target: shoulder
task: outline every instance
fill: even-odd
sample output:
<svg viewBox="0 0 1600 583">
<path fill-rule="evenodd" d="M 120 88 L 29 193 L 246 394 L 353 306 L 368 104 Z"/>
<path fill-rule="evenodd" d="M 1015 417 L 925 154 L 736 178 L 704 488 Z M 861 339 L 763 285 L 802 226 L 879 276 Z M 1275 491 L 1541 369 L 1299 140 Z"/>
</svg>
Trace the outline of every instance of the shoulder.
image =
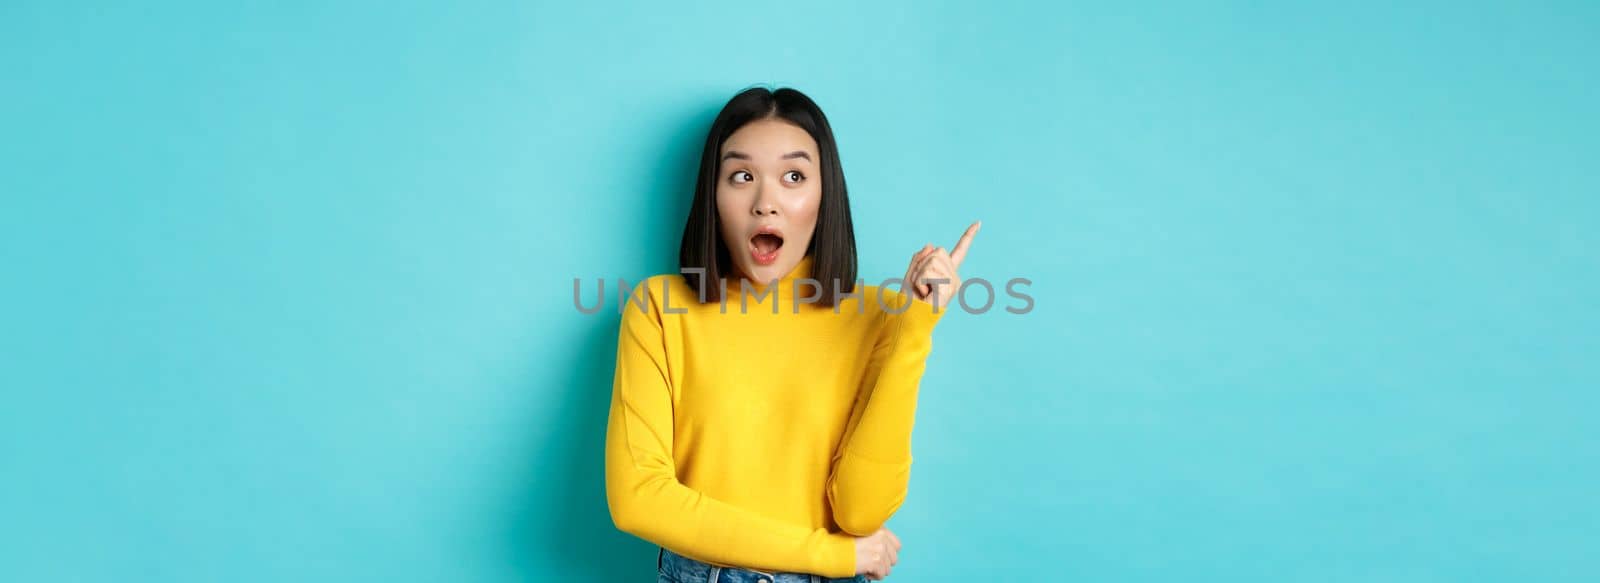
<svg viewBox="0 0 1600 583">
<path fill-rule="evenodd" d="M 890 287 L 873 285 L 862 285 L 857 287 L 854 294 L 845 298 L 841 303 L 841 308 L 855 310 L 881 318 L 893 312 L 893 307 L 903 305 L 905 298 L 897 286 Z"/>
<path fill-rule="evenodd" d="M 685 297 L 693 297 L 694 292 L 685 286 L 681 277 L 674 274 L 658 274 L 633 282 L 623 279 L 618 280 L 615 295 L 607 299 L 621 316 L 621 327 L 624 337 L 659 334 L 664 331 L 669 319 L 663 316 L 673 311 L 663 307 L 680 305 Z"/>
<path fill-rule="evenodd" d="M 681 274 L 654 274 L 638 282 L 619 286 L 615 300 L 622 307 L 659 321 L 664 320 L 664 316 L 685 314 L 685 308 L 701 304 L 699 300 L 700 292 L 690 285 Z"/>
<path fill-rule="evenodd" d="M 670 288 L 672 292 L 680 291 L 676 288 L 686 288 L 682 276 L 678 274 L 661 273 L 649 276 L 639 282 L 633 286 L 633 291 L 637 293 L 648 293 L 655 297 L 659 297 Z"/>
<path fill-rule="evenodd" d="M 926 322 L 930 327 L 939 320 L 947 310 L 936 307 L 929 302 L 902 291 L 899 286 L 890 287 L 865 285 L 860 289 L 861 299 L 868 314 L 874 314 L 880 322 L 898 322 L 911 321 Z"/>
<path fill-rule="evenodd" d="M 647 301 L 652 305 L 659 306 L 668 298 L 676 305 L 686 298 L 695 297 L 697 292 L 689 286 L 682 275 L 673 273 L 665 273 L 650 276 L 632 285 L 628 292 L 628 300 L 637 302 L 642 300 Z"/>
</svg>

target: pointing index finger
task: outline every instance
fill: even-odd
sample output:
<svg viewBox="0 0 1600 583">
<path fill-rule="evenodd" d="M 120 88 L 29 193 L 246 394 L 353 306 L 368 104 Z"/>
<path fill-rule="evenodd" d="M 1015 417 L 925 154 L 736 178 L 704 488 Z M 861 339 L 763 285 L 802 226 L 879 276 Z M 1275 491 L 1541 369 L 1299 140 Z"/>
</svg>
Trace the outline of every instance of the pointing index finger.
<svg viewBox="0 0 1600 583">
<path fill-rule="evenodd" d="M 950 254 L 951 260 L 955 267 L 959 267 L 963 261 L 971 244 L 972 240 L 979 230 L 981 226 L 981 220 L 973 223 L 967 228 Z"/>
</svg>

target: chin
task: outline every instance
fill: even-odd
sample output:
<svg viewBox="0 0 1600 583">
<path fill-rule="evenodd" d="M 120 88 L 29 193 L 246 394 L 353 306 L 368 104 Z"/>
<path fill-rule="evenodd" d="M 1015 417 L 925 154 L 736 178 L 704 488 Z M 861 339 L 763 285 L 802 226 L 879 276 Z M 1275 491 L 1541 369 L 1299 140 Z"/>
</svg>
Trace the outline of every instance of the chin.
<svg viewBox="0 0 1600 583">
<path fill-rule="evenodd" d="M 784 275 L 783 267 L 786 262 L 781 258 L 771 265 L 757 265 L 752 262 L 743 266 L 743 270 L 753 282 L 758 282 L 764 284 L 772 280 L 780 278 Z"/>
<path fill-rule="evenodd" d="M 783 276 L 776 264 L 769 266 L 751 266 L 749 273 L 751 278 L 754 282 L 765 283 Z"/>
</svg>

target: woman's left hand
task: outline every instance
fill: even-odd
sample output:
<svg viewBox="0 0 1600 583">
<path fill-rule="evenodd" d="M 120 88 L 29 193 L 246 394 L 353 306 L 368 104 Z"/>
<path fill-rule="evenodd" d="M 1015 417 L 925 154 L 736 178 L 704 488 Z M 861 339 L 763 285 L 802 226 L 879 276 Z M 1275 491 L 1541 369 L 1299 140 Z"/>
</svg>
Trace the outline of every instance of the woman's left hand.
<svg viewBox="0 0 1600 583">
<path fill-rule="evenodd" d="M 953 249 L 947 252 L 944 247 L 935 247 L 929 244 L 912 257 L 902 289 L 910 290 L 914 298 L 934 304 L 940 310 L 944 309 L 959 290 L 961 282 L 958 270 L 967 253 L 973 239 L 981 226 L 981 221 L 976 221 L 965 230 Z"/>
</svg>

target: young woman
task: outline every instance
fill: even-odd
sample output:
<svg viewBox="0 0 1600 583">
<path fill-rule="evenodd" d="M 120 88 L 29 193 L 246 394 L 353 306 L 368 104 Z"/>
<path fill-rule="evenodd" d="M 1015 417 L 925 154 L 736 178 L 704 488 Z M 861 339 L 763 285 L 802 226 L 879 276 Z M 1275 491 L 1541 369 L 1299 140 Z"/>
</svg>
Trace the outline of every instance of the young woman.
<svg viewBox="0 0 1600 583">
<path fill-rule="evenodd" d="M 951 250 L 927 244 L 913 255 L 898 290 L 858 281 L 855 241 L 844 177 L 830 125 L 815 103 L 797 90 L 753 88 L 733 96 L 713 122 L 703 152 L 696 191 L 680 247 L 681 274 L 653 276 L 634 289 L 623 310 L 606 445 L 606 490 L 611 513 L 617 528 L 659 545 L 660 582 L 759 581 L 764 583 L 881 580 L 896 563 L 901 541 L 882 525 L 900 507 L 908 488 L 914 408 L 933 330 L 960 281 L 957 271 L 979 226 L 974 222 Z"/>
</svg>

